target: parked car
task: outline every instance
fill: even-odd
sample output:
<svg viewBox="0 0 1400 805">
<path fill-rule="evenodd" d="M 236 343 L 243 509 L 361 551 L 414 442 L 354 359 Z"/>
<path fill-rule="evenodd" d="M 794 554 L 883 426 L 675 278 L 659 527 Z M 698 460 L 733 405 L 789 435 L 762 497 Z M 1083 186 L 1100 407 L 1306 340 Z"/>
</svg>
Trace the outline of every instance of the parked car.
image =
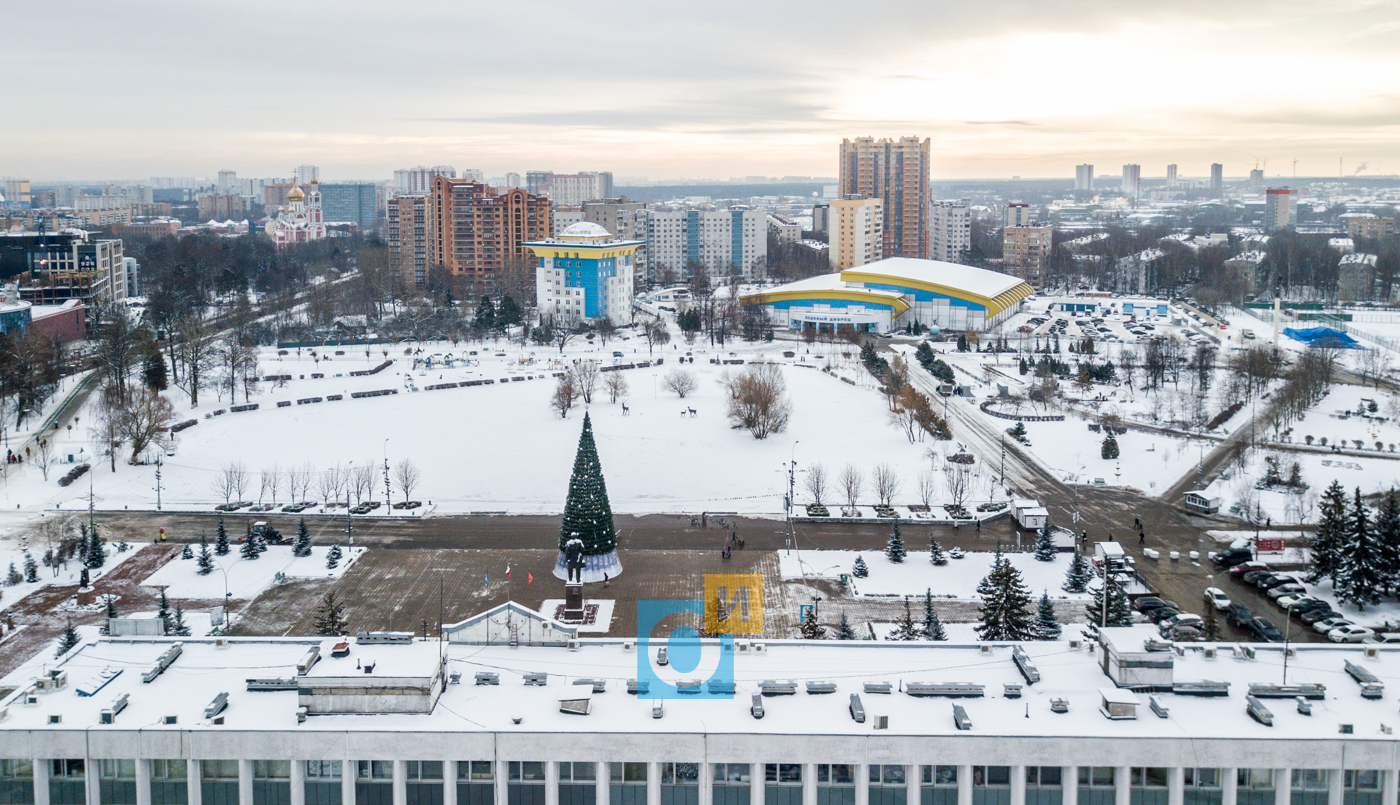
<svg viewBox="0 0 1400 805">
<path fill-rule="evenodd" d="M 1271 576 L 1257 580 L 1256 585 L 1262 591 L 1270 591 L 1277 587 L 1285 585 L 1293 585 L 1302 587 L 1295 579 L 1290 576 L 1278 575 L 1269 575 Z"/>
<path fill-rule="evenodd" d="M 1152 622 L 1160 624 L 1160 623 L 1176 616 L 1180 614 L 1178 610 L 1170 607 L 1162 607 L 1142 613 Z"/>
<path fill-rule="evenodd" d="M 1291 608 L 1292 614 L 1298 617 L 1315 612 L 1333 612 L 1331 606 L 1328 602 L 1310 597 L 1310 599 L 1295 605 Z"/>
<path fill-rule="evenodd" d="M 1252 635 L 1258 640 L 1264 642 L 1282 642 L 1284 638 L 1282 632 L 1267 619 L 1260 617 L 1256 617 L 1250 623 L 1249 629 Z"/>
<path fill-rule="evenodd" d="M 1249 561 L 1253 559 L 1253 552 L 1248 548 L 1231 548 L 1216 554 L 1213 558 L 1213 562 L 1217 565 L 1224 567 L 1229 567 Z"/>
<path fill-rule="evenodd" d="M 1146 611 L 1163 607 L 1171 607 L 1176 608 L 1175 604 L 1159 597 L 1153 596 L 1144 596 L 1136 600 L 1133 604 L 1134 608 L 1140 611 Z"/>
<path fill-rule="evenodd" d="M 1162 636 L 1166 639 L 1176 642 L 1197 642 L 1203 640 L 1203 631 L 1195 625 L 1184 623 L 1172 627 L 1163 631 Z"/>
<path fill-rule="evenodd" d="M 1341 616 L 1321 620 L 1314 623 L 1312 628 L 1317 632 L 1324 634 L 1329 634 L 1332 630 L 1353 624 L 1353 622 Z"/>
<path fill-rule="evenodd" d="M 1204 590 L 1204 595 L 1205 601 L 1217 610 L 1225 610 L 1231 605 L 1231 601 L 1224 593 L 1221 589 L 1214 587 L 1209 587 Z"/>
<path fill-rule="evenodd" d="M 1341 615 L 1324 602 L 1323 606 L 1307 609 L 1298 615 L 1299 619 L 1305 624 L 1310 626 L 1314 625 L 1318 622 L 1332 618 L 1340 618 Z"/>
<path fill-rule="evenodd" d="M 1285 582 L 1267 589 L 1266 594 L 1272 599 L 1277 599 L 1288 596 L 1296 596 L 1306 593 L 1306 587 L 1296 582 L 1286 581 Z"/>
<path fill-rule="evenodd" d="M 1252 621 L 1253 616 L 1249 609 L 1243 605 L 1238 603 L 1232 603 L 1230 607 L 1226 609 L 1225 614 L 1227 622 L 1238 627 L 1246 627 Z"/>
<path fill-rule="evenodd" d="M 1272 574 L 1267 570 L 1254 570 L 1242 574 L 1240 578 L 1244 582 L 1253 585 L 1260 579 Z"/>
<path fill-rule="evenodd" d="M 1353 624 L 1341 627 L 1328 632 L 1329 640 L 1339 643 L 1353 643 L 1362 642 L 1374 636 L 1375 632 L 1371 629 Z"/>
<path fill-rule="evenodd" d="M 1160 630 L 1165 631 L 1180 625 L 1191 624 L 1199 628 L 1204 623 L 1200 616 L 1189 613 L 1178 613 L 1180 614 L 1167 619 L 1160 624 Z"/>
<path fill-rule="evenodd" d="M 1232 576 L 1238 578 L 1249 572 L 1256 571 L 1267 571 L 1270 569 L 1268 564 L 1260 561 L 1247 561 L 1231 567 L 1228 572 Z"/>
<path fill-rule="evenodd" d="M 1388 632 L 1384 633 L 1379 633 L 1372 637 L 1367 642 L 1375 644 L 1400 644 L 1400 633 L 1394 632 Z"/>
<path fill-rule="evenodd" d="M 1320 600 L 1313 596 L 1303 593 L 1287 595 L 1280 596 L 1275 599 L 1275 603 L 1282 609 L 1293 611 L 1305 607 L 1309 604 Z"/>
</svg>

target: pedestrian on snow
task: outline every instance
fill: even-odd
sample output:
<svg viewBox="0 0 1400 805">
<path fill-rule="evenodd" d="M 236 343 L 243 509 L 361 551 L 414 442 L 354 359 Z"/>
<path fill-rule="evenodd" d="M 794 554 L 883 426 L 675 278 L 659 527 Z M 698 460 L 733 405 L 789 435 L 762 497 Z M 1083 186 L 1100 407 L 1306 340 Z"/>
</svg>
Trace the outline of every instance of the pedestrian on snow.
<svg viewBox="0 0 1400 805">
<path fill-rule="evenodd" d="M 1139 545 L 1145 545 L 1145 531 L 1140 531 Z"/>
</svg>

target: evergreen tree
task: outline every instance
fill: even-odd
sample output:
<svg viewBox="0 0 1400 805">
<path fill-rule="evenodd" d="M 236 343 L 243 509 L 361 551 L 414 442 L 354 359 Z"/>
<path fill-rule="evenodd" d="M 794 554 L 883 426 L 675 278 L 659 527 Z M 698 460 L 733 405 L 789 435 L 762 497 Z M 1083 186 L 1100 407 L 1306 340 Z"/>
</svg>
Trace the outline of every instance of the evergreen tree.
<svg viewBox="0 0 1400 805">
<path fill-rule="evenodd" d="M 887 640 L 895 641 L 916 641 L 919 637 L 919 630 L 913 619 L 908 597 L 906 596 L 904 602 L 904 615 L 897 621 L 895 630 L 888 634 Z"/>
<path fill-rule="evenodd" d="M 494 329 L 496 325 L 496 311 L 489 295 L 483 295 L 476 311 L 473 324 L 479 331 L 488 331 Z"/>
<path fill-rule="evenodd" d="M 1053 604 L 1048 595 L 1048 591 L 1044 591 L 1039 601 L 1034 629 L 1038 640 L 1058 640 L 1061 635 L 1061 627 L 1056 616 Z"/>
<path fill-rule="evenodd" d="M 1026 437 L 1027 431 L 1023 421 L 1017 421 L 1013 427 L 1007 430 L 1007 434 L 1019 441 Z"/>
<path fill-rule="evenodd" d="M 1020 572 L 1007 560 L 998 542 L 990 573 L 978 584 L 977 591 L 982 600 L 981 621 L 976 630 L 981 640 L 1025 640 L 1034 639 L 1030 609 L 1031 597 L 1023 582 Z"/>
<path fill-rule="evenodd" d="M 1093 600 L 1085 609 L 1088 622 L 1096 628 L 1105 623 L 1103 612 L 1105 586 L 1110 590 L 1106 626 L 1111 627 L 1131 626 L 1131 612 L 1127 596 L 1118 583 L 1106 578 L 1103 585 L 1092 590 Z"/>
<path fill-rule="evenodd" d="M 249 526 L 243 542 L 241 543 L 239 552 L 242 559 L 249 560 L 255 560 L 259 558 L 260 553 L 255 539 L 251 531 L 251 526 Z"/>
<path fill-rule="evenodd" d="M 1057 557 L 1057 550 L 1051 537 L 1048 523 L 1039 531 L 1035 546 L 1034 558 L 1038 561 L 1047 562 L 1053 562 Z"/>
<path fill-rule="evenodd" d="M 38 567 L 36 562 L 26 548 L 24 555 L 24 580 L 28 583 L 34 583 L 38 582 Z"/>
<path fill-rule="evenodd" d="M 853 577 L 862 579 L 868 577 L 868 568 L 862 557 L 858 555 L 853 563 L 852 572 Z"/>
<path fill-rule="evenodd" d="M 13 586 L 24 581 L 24 576 L 18 570 L 14 562 L 11 561 L 6 579 L 6 586 Z"/>
<path fill-rule="evenodd" d="M 191 545 L 189 543 L 185 543 L 182 548 L 180 559 L 184 560 L 194 559 Z"/>
<path fill-rule="evenodd" d="M 1355 491 L 1347 543 L 1341 560 L 1335 592 L 1341 600 L 1356 604 L 1363 612 L 1365 606 L 1379 604 L 1381 591 L 1386 585 L 1388 575 L 1383 567 L 1384 553 L 1375 529 L 1370 520 L 1358 486 Z"/>
<path fill-rule="evenodd" d="M 1067 571 L 1065 583 L 1062 585 L 1062 589 L 1071 593 L 1082 593 L 1086 591 L 1091 575 L 1088 563 L 1078 549 L 1078 542 L 1076 541 L 1071 562 Z"/>
<path fill-rule="evenodd" d="M 305 557 L 311 555 L 311 545 L 309 531 L 303 516 L 299 522 L 297 534 L 293 548 L 293 555 L 297 557 Z"/>
<path fill-rule="evenodd" d="M 76 556 L 77 560 L 81 566 L 87 567 L 87 556 L 90 544 L 88 528 L 86 522 L 79 522 L 80 535 L 76 548 Z"/>
<path fill-rule="evenodd" d="M 169 628 L 169 604 L 165 586 L 159 588 L 159 606 L 157 616 L 165 625 L 167 635 Z"/>
<path fill-rule="evenodd" d="M 1342 562 L 1344 547 L 1347 541 L 1347 502 L 1344 490 L 1336 480 L 1325 490 L 1319 503 L 1319 518 L 1317 530 L 1309 542 L 1311 565 L 1306 579 L 1311 583 L 1317 583 L 1323 579 L 1330 579 L 1335 586 Z"/>
<path fill-rule="evenodd" d="M 336 600 L 335 594 L 333 590 L 324 596 L 315 616 L 314 629 L 318 635 L 329 636 L 343 636 L 348 634 L 348 624 L 345 618 L 343 605 Z"/>
<path fill-rule="evenodd" d="M 943 566 L 947 564 L 949 560 L 937 540 L 931 537 L 929 545 L 929 561 L 935 566 Z"/>
<path fill-rule="evenodd" d="M 104 596 L 105 610 L 105 617 L 110 619 L 119 617 L 118 611 L 115 604 L 116 596 L 109 594 Z"/>
<path fill-rule="evenodd" d="M 56 657 L 61 657 L 79 644 L 80 640 L 79 635 L 70 618 L 64 631 L 59 641 Z"/>
<path fill-rule="evenodd" d="M 1101 457 L 1104 459 L 1115 459 L 1119 458 L 1120 452 L 1118 444 L 1114 435 L 1110 432 L 1103 441 L 1101 447 Z"/>
<path fill-rule="evenodd" d="M 600 556 L 615 551 L 617 533 L 603 475 L 594 440 L 590 416 L 586 411 L 560 529 L 559 548 L 562 552 L 568 540 L 576 535 L 584 543 L 584 556 Z"/>
<path fill-rule="evenodd" d="M 147 388 L 157 392 L 165 391 L 168 387 L 167 370 L 164 357 L 159 347 L 154 341 L 150 341 L 145 352 L 142 371 L 143 383 Z"/>
<path fill-rule="evenodd" d="M 177 602 L 175 612 L 170 621 L 168 634 L 175 636 L 190 636 L 191 630 L 185 622 L 184 617 L 183 608 L 181 604 Z"/>
<path fill-rule="evenodd" d="M 89 544 L 87 549 L 85 566 L 91 569 L 100 569 L 105 563 L 105 541 L 102 537 L 99 528 L 94 523 L 89 530 Z"/>
<path fill-rule="evenodd" d="M 835 639 L 840 640 L 855 640 L 856 636 L 855 632 L 848 619 L 843 609 L 836 630 Z"/>
<path fill-rule="evenodd" d="M 223 518 L 220 516 L 217 526 L 214 553 L 220 556 L 227 555 L 230 551 L 230 546 Z"/>
<path fill-rule="evenodd" d="M 927 588 L 924 600 L 924 606 L 922 626 L 920 632 L 923 639 L 933 641 L 947 641 L 947 635 L 933 606 L 933 600 L 931 592 L 931 588 Z"/>
<path fill-rule="evenodd" d="M 338 566 L 339 562 L 342 557 L 342 551 L 338 545 L 333 545 L 329 550 L 327 554 L 327 569 L 334 569 Z"/>
<path fill-rule="evenodd" d="M 1202 625 L 1203 640 L 1207 642 L 1219 642 L 1221 639 L 1221 633 L 1217 614 L 1215 608 L 1212 604 L 1207 603 Z"/>
<path fill-rule="evenodd" d="M 498 326 L 505 327 L 521 323 L 523 319 L 523 313 L 519 305 L 510 294 L 504 294 L 501 299 L 496 312 L 496 321 Z"/>
<path fill-rule="evenodd" d="M 957 352 L 968 352 L 968 341 L 965 334 L 959 334 L 957 341 Z"/>
<path fill-rule="evenodd" d="M 214 568 L 212 556 L 205 534 L 201 533 L 199 554 L 197 562 L 198 566 L 197 574 L 203 576 L 210 574 Z"/>
<path fill-rule="evenodd" d="M 907 555 L 903 539 L 900 532 L 898 519 L 894 523 L 892 532 L 887 542 L 885 554 L 891 563 L 902 563 Z"/>
<path fill-rule="evenodd" d="M 1381 557 L 1381 571 L 1384 577 L 1383 585 L 1387 593 L 1394 594 L 1400 581 L 1396 574 L 1400 567 L 1400 494 L 1393 486 L 1383 496 L 1376 515 L 1375 530 Z"/>
<path fill-rule="evenodd" d="M 800 629 L 800 634 L 803 639 L 814 640 L 822 640 L 826 638 L 825 628 L 819 624 L 816 617 L 815 605 L 806 610 Z"/>
</svg>

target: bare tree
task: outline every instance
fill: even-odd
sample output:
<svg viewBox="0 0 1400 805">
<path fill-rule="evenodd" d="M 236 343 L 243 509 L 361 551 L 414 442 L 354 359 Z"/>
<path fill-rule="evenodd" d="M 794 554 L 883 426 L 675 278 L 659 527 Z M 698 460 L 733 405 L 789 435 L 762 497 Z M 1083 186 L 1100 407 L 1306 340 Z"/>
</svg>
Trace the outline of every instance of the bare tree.
<svg viewBox="0 0 1400 805">
<path fill-rule="evenodd" d="M 642 335 L 647 339 L 650 355 L 654 350 L 654 346 L 663 346 L 670 341 L 670 335 L 668 330 L 664 324 L 659 320 L 649 322 L 642 323 Z"/>
<path fill-rule="evenodd" d="M 250 478 L 249 473 L 245 465 L 241 461 L 231 463 L 235 493 L 239 502 L 244 501 L 244 496 L 250 482 Z"/>
<path fill-rule="evenodd" d="M 847 464 L 843 470 L 840 479 L 841 487 L 846 499 L 847 505 L 851 511 L 854 511 L 864 483 L 863 476 L 859 469 L 854 464 Z"/>
<path fill-rule="evenodd" d="M 923 506 L 930 507 L 932 499 L 937 495 L 937 478 L 935 474 L 928 470 L 921 470 L 918 477 L 918 492 L 920 500 Z"/>
<path fill-rule="evenodd" d="M 403 495 L 405 503 L 411 501 L 411 495 L 421 479 L 420 470 L 412 460 L 406 458 L 399 461 L 395 467 L 395 480 Z"/>
<path fill-rule="evenodd" d="M 156 391 L 142 387 L 129 388 L 121 409 L 120 432 L 123 439 L 131 444 L 131 456 L 128 463 L 136 464 L 141 453 L 153 443 L 158 443 L 174 421 L 174 409 L 169 400 Z"/>
<path fill-rule="evenodd" d="M 619 371 L 610 371 L 603 378 L 603 388 L 607 393 L 611 403 L 615 404 L 626 400 L 630 392 L 630 387 L 624 375 Z"/>
<path fill-rule="evenodd" d="M 372 461 L 366 461 L 353 467 L 352 482 L 357 505 L 367 498 L 372 502 L 376 477 L 376 464 Z"/>
<path fill-rule="evenodd" d="M 41 437 L 35 444 L 35 448 L 37 454 L 36 458 L 44 480 L 48 481 L 50 471 L 56 463 L 55 447 L 51 441 L 47 438 Z"/>
<path fill-rule="evenodd" d="M 580 396 L 585 404 L 591 404 L 592 398 L 597 388 L 600 374 L 598 362 L 593 360 L 579 360 L 574 363 L 572 371 L 577 389 Z"/>
<path fill-rule="evenodd" d="M 272 467 L 262 467 L 259 474 L 259 484 L 260 488 L 258 500 L 259 505 L 261 505 L 264 497 L 270 493 L 273 498 L 273 503 L 275 506 L 275 499 L 277 488 L 280 483 L 280 471 L 275 463 Z"/>
<path fill-rule="evenodd" d="M 1358 357 L 1359 367 L 1363 376 L 1371 378 L 1377 388 L 1382 377 L 1389 371 L 1391 362 L 1388 351 L 1380 347 L 1371 347 L 1362 351 Z"/>
<path fill-rule="evenodd" d="M 175 384 L 190 395 L 191 407 L 197 407 L 199 402 L 199 391 L 209 383 L 208 376 L 218 363 L 216 333 L 197 311 L 179 319 L 171 333 L 172 364 L 184 370 L 174 372 L 180 378 Z"/>
<path fill-rule="evenodd" d="M 225 504 L 229 504 L 238 488 L 235 481 L 237 465 L 232 462 L 224 463 L 211 483 L 215 495 L 224 499 Z"/>
<path fill-rule="evenodd" d="M 336 493 L 339 484 L 338 475 L 339 469 L 337 465 L 316 474 L 317 493 L 323 498 L 323 507 L 328 507 L 331 499 Z"/>
<path fill-rule="evenodd" d="M 825 469 L 819 462 L 808 466 L 804 480 L 804 486 L 812 499 L 813 505 L 823 505 L 822 499 L 827 489 L 827 481 Z"/>
<path fill-rule="evenodd" d="M 956 507 L 961 507 L 971 491 L 972 484 L 971 471 L 967 465 L 956 463 L 947 463 L 943 468 L 945 479 L 945 488 L 951 503 Z"/>
<path fill-rule="evenodd" d="M 573 373 L 565 371 L 557 379 L 555 390 L 550 400 L 551 408 L 562 418 L 566 418 L 569 411 L 578 399 L 579 393 Z"/>
<path fill-rule="evenodd" d="M 348 507 L 350 496 L 351 468 L 342 466 L 338 464 L 333 469 L 333 477 L 335 485 L 335 498 L 337 502 L 344 502 Z"/>
<path fill-rule="evenodd" d="M 94 406 L 93 412 L 89 415 L 90 433 L 94 440 L 102 446 L 103 452 L 110 460 L 111 471 L 116 472 L 115 461 L 117 452 L 122 442 L 121 429 L 121 411 L 120 396 L 115 387 L 109 384 L 104 386 L 99 394 Z"/>
<path fill-rule="evenodd" d="M 698 388 L 698 382 L 693 372 L 680 369 L 673 369 L 664 376 L 663 385 L 683 399 Z"/>
<path fill-rule="evenodd" d="M 876 495 L 881 506 L 888 507 L 897 493 L 900 485 L 896 474 L 888 463 L 883 463 L 875 467 L 872 473 L 872 478 Z"/>
<path fill-rule="evenodd" d="M 748 429 L 755 439 L 761 439 L 785 429 L 791 414 L 791 404 L 788 398 L 781 368 L 773 363 L 751 364 L 738 375 L 723 381 L 728 393 L 728 415 L 734 426 Z"/>
</svg>

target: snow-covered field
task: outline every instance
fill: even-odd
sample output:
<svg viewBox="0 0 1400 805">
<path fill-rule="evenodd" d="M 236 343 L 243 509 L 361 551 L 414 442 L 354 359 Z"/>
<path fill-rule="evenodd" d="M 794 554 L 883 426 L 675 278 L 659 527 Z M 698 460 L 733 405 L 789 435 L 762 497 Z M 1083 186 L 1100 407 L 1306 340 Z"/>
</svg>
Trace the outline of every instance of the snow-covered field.
<svg viewBox="0 0 1400 805">
<path fill-rule="evenodd" d="M 312 546 L 311 556 L 293 557 L 291 545 L 272 545 L 255 560 L 242 559 L 236 549 L 224 556 L 214 556 L 215 570 L 207 575 L 199 576 L 197 558 L 184 560 L 176 556 L 142 582 L 143 586 L 154 587 L 167 586 L 166 595 L 173 599 L 222 599 L 227 591 L 234 600 L 251 600 L 275 582 L 279 574 L 284 577 L 337 579 L 367 550 L 362 547 L 342 548 L 342 558 L 335 569 L 326 568 L 327 554 L 331 546 Z"/>
<path fill-rule="evenodd" d="M 903 563 L 891 563 L 882 552 L 838 550 L 779 552 L 779 567 L 784 578 L 818 577 L 836 579 L 842 574 L 850 575 L 856 556 L 863 556 L 870 573 L 865 579 L 851 579 L 854 594 L 862 596 L 921 596 L 929 589 L 938 598 L 977 599 L 976 586 L 989 573 L 994 553 L 969 551 L 962 559 L 950 559 L 946 565 L 936 567 L 930 563 L 926 547 L 906 542 L 910 552 Z M 1027 588 L 1037 597 L 1047 589 L 1053 599 L 1088 600 L 1088 594 L 1070 594 L 1061 589 L 1072 554 L 1060 553 L 1053 562 L 1038 562 L 1032 553 L 1007 553 L 1013 566 L 1020 571 Z"/>
<path fill-rule="evenodd" d="M 57 570 L 42 565 L 41 559 L 45 549 L 42 545 L 33 545 L 29 550 L 38 564 L 38 582 L 26 582 L 4 587 L 0 599 L 4 606 L 9 606 L 43 587 L 76 585 L 80 582 L 82 569 L 79 562 L 71 560 Z M 24 549 L 16 539 L 0 540 L 0 580 L 6 579 L 11 565 L 22 575 L 24 571 Z M 117 543 L 106 543 L 106 558 L 103 568 L 89 572 L 90 580 L 94 581 L 109 573 L 127 559 L 133 556 L 143 547 L 145 543 L 128 543 L 127 551 L 117 551 Z"/>
</svg>

